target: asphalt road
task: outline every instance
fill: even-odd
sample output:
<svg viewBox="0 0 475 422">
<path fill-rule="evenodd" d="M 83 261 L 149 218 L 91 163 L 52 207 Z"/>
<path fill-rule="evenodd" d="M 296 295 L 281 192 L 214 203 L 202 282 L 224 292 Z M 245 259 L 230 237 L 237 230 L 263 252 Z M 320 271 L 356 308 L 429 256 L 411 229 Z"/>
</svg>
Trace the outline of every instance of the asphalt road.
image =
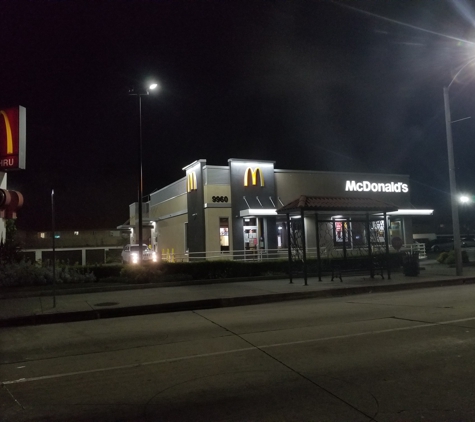
<svg viewBox="0 0 475 422">
<path fill-rule="evenodd" d="M 306 300 L 273 304 L 49 325 L 1 329 L 0 402 L 1 421 L 344 421 L 475 421 L 475 286 L 471 285 L 318 300 Z"/>
</svg>

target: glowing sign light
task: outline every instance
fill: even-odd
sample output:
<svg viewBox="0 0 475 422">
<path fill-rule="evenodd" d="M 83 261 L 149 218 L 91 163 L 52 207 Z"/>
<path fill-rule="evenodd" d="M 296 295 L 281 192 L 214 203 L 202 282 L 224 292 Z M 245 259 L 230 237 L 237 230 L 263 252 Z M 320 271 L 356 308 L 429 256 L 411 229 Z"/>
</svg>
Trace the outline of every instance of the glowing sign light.
<svg viewBox="0 0 475 422">
<path fill-rule="evenodd" d="M 187 192 L 189 192 L 197 190 L 197 183 L 196 172 L 192 171 L 194 172 L 189 172 L 187 175 Z"/>
<path fill-rule="evenodd" d="M 247 187 L 251 182 L 253 186 L 257 185 L 258 176 L 259 176 L 260 184 L 263 188 L 264 184 L 264 177 L 261 169 L 258 167 L 253 170 L 249 167 L 245 170 L 244 177 L 244 186 Z"/>
<path fill-rule="evenodd" d="M 0 171 L 16 170 L 25 168 L 25 155 L 26 133 L 26 109 L 20 106 L 11 108 L 0 110 Z"/>
<path fill-rule="evenodd" d="M 406 193 L 410 190 L 407 184 L 400 182 L 378 183 L 366 181 L 359 182 L 347 180 L 346 183 L 345 191 L 370 192 L 375 192 L 401 193 Z"/>
</svg>

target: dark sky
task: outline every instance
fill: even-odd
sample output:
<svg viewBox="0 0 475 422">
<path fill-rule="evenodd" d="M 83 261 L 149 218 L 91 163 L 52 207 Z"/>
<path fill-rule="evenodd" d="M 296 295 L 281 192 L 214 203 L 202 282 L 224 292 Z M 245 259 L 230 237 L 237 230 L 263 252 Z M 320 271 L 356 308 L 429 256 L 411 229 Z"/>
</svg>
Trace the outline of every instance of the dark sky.
<svg viewBox="0 0 475 422">
<path fill-rule="evenodd" d="M 263 0 L 49 1 L 0 0 L 0 107 L 21 105 L 27 108 L 27 170 L 9 174 L 9 188 L 20 190 L 26 198 L 17 222 L 20 229 L 49 230 L 51 218 L 50 191 L 55 188 L 57 229 L 114 228 L 128 219 L 128 205 L 137 198 L 138 100 L 127 95 L 129 89 L 155 77 L 163 89 L 142 100 L 144 194 L 183 177 L 182 167 L 201 157 L 214 165 L 227 165 L 227 158 L 276 160 L 276 168 L 409 174 L 412 182 L 411 201 L 419 208 L 434 208 L 438 219 L 449 211 L 449 184 L 442 89 L 460 67 L 474 56 L 475 3 L 466 1 L 430 0 L 267 1 Z M 459 190 L 475 194 L 475 118 L 453 124 L 457 182 Z M 468 66 L 450 89 L 453 120 L 473 115 L 475 104 L 475 67 Z"/>
</svg>

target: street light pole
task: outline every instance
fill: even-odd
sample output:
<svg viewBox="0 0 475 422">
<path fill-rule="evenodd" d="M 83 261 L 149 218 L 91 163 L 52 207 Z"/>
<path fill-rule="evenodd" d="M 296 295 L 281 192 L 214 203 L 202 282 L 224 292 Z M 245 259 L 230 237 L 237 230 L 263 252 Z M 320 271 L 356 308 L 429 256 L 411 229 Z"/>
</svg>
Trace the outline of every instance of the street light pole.
<svg viewBox="0 0 475 422">
<path fill-rule="evenodd" d="M 453 226 L 454 246 L 456 265 L 456 275 L 460 277 L 463 273 L 460 230 L 458 208 L 458 202 L 456 187 L 454 158 L 452 134 L 452 123 L 450 106 L 449 93 L 450 87 L 462 71 L 469 65 L 475 61 L 475 58 L 472 58 L 463 65 L 456 73 L 447 87 L 443 88 L 446 132 L 448 155 L 449 175 L 451 202 L 452 222 Z"/>
<path fill-rule="evenodd" d="M 150 95 L 148 89 L 152 90 L 157 88 L 157 84 L 153 83 L 146 89 L 133 89 L 129 91 L 129 95 L 136 95 L 138 98 L 139 135 L 138 136 L 139 143 L 138 148 L 138 246 L 139 244 L 138 253 L 138 263 L 141 264 L 143 256 L 143 247 L 142 249 L 143 241 L 143 165 L 142 158 L 143 154 L 142 139 L 142 110 L 141 97 Z"/>
<path fill-rule="evenodd" d="M 143 251 L 142 244 L 143 246 L 143 208 L 142 204 L 143 192 L 143 174 L 142 151 L 142 123 L 141 102 L 141 98 L 142 94 L 138 93 L 139 123 L 139 160 L 138 165 L 139 169 L 138 192 L 138 242 L 139 246 L 138 251 L 138 263 L 141 264 L 142 263 Z"/>
<path fill-rule="evenodd" d="M 450 187 L 451 205 L 453 230 L 455 259 L 456 267 L 456 275 L 460 277 L 463 273 L 461 249 L 461 241 L 459 221 L 458 206 L 456 186 L 454 157 L 452 133 L 451 124 L 452 124 L 449 97 L 449 89 L 451 84 L 443 89 L 445 114 L 446 132 L 448 154 L 449 176 Z"/>
</svg>

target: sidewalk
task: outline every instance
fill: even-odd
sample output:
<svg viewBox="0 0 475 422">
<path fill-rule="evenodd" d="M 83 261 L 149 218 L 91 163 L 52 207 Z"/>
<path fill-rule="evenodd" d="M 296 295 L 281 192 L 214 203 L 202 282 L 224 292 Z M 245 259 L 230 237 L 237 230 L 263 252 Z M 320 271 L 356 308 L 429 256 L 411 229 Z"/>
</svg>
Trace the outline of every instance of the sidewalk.
<svg viewBox="0 0 475 422">
<path fill-rule="evenodd" d="M 307 287 L 302 278 L 294 279 L 291 285 L 287 279 L 212 282 L 208 284 L 190 285 L 185 282 L 181 285 L 139 288 L 131 285 L 129 290 L 89 291 L 86 286 L 81 293 L 56 295 L 56 307 L 52 295 L 35 296 L 18 298 L 5 296 L 0 301 L 0 327 L 56 323 L 148 314 L 249 305 L 312 298 L 320 298 L 411 289 L 475 283 L 475 267 L 469 266 L 464 267 L 464 275 L 460 277 L 455 276 L 455 269 L 427 260 L 421 262 L 421 271 L 418 277 L 407 277 L 401 272 L 392 272 L 390 281 L 377 276 L 373 279 L 367 276 L 343 277 L 343 283 L 336 279 L 332 283 L 330 275 L 323 276 L 320 283 L 316 277 L 309 278 Z"/>
</svg>

